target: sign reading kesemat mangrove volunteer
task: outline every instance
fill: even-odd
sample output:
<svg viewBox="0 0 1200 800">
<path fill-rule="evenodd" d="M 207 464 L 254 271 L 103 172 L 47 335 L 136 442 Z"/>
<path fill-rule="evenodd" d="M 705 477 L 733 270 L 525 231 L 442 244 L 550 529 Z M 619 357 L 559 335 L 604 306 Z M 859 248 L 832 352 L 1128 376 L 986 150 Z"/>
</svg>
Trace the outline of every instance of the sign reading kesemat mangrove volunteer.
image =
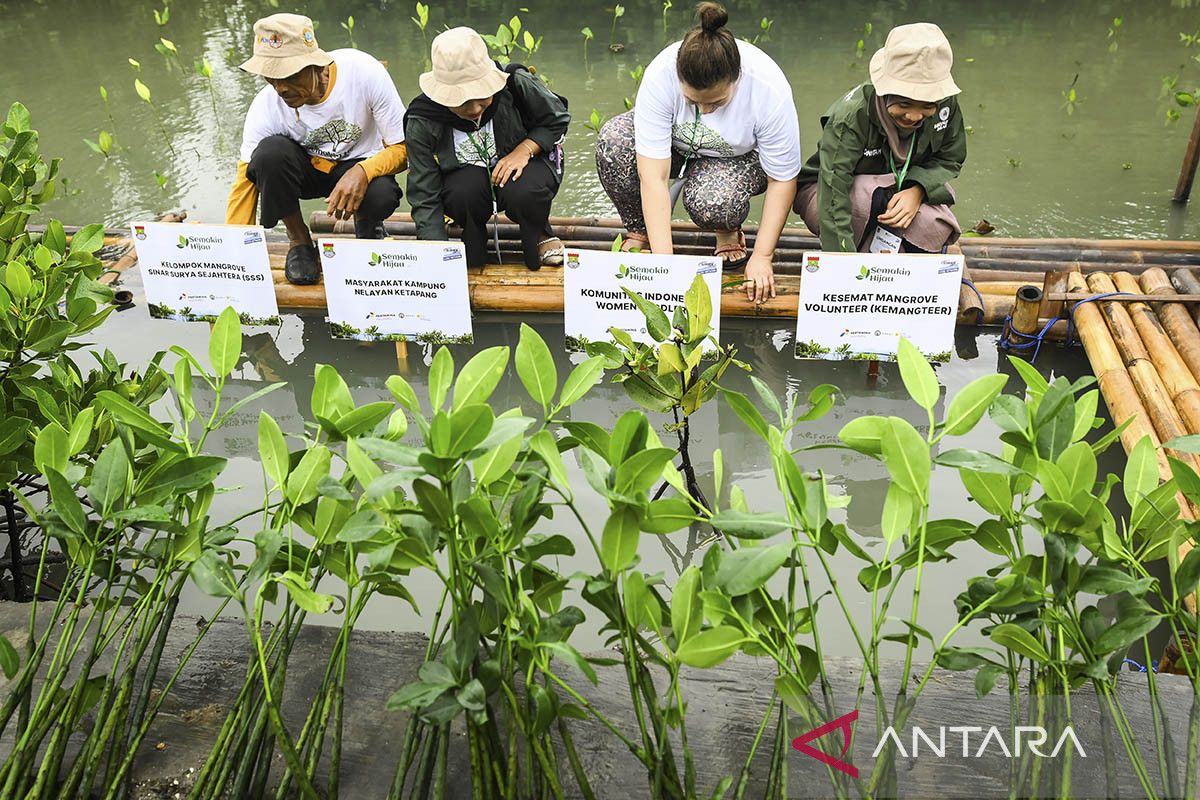
<svg viewBox="0 0 1200 800">
<path fill-rule="evenodd" d="M 280 322 L 263 227 L 257 226 L 234 226 L 145 222 L 131 224 L 149 311 L 152 317 L 190 321 L 214 321 L 227 306 L 238 312 L 244 324 L 274 325 Z"/>
<path fill-rule="evenodd" d="M 566 345 L 568 349 L 580 350 L 590 341 L 611 341 L 610 327 L 627 332 L 634 341 L 650 344 L 655 342 L 646 329 L 645 316 L 626 293 L 624 287 L 659 305 L 670 320 L 677 308 L 684 305 L 686 293 L 698 274 L 702 276 L 708 288 L 712 304 L 711 337 L 719 342 L 720 326 L 720 267 L 717 258 L 676 255 L 664 255 L 572 249 L 567 251 L 564 272 L 564 300 Z"/>
<path fill-rule="evenodd" d="M 431 344 L 466 343 L 473 342 L 464 245 L 460 243 L 418 241 L 358 240 L 337 238 L 317 240 L 322 261 L 330 330 L 333 337 L 365 341 L 408 340 Z"/>
<path fill-rule="evenodd" d="M 800 286 L 795 357 L 830 360 L 894 360 L 901 336 L 906 338 L 932 361 L 948 361 L 953 348 L 954 327 L 964 263 L 963 255 L 881 254 L 805 252 Z"/>
</svg>

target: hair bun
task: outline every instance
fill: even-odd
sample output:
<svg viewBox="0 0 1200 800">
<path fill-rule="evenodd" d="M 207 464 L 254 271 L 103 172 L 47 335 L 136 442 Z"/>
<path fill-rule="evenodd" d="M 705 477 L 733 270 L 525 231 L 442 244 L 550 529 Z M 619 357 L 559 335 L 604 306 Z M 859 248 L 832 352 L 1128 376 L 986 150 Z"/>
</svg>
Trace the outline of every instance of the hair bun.
<svg viewBox="0 0 1200 800">
<path fill-rule="evenodd" d="M 728 14 L 725 8 L 716 2 L 700 2 L 696 10 L 700 28 L 706 33 L 716 33 L 728 23 Z"/>
</svg>

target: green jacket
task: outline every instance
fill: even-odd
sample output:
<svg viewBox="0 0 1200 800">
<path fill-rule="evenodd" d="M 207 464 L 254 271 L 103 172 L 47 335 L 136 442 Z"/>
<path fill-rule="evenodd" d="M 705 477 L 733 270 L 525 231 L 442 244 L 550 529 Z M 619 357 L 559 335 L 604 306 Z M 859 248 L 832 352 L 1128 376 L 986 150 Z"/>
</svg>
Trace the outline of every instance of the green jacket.
<svg viewBox="0 0 1200 800">
<path fill-rule="evenodd" d="M 890 172 L 886 135 L 877 115 L 874 86 L 866 82 L 836 101 L 821 120 L 823 130 L 817 151 L 803 167 L 798 177 L 798 186 L 816 183 L 822 250 L 836 252 L 852 252 L 856 250 L 852 229 L 850 191 L 854 176 L 864 174 L 886 174 Z M 944 184 L 958 176 L 966 156 L 966 135 L 959 104 L 954 96 L 939 104 L 938 111 L 918 129 L 915 149 L 902 189 L 919 184 L 924 190 L 927 203 L 951 205 L 955 200 Z"/>
<path fill-rule="evenodd" d="M 570 118 L 565 101 L 553 92 L 540 80 L 524 69 L 513 69 L 507 84 L 495 97 L 496 109 L 491 121 L 498 154 L 503 157 L 527 137 L 541 148 L 540 158 L 562 158 L 557 146 L 566 132 Z M 462 167 L 455 153 L 453 134 L 451 126 L 409 113 L 404 120 L 408 160 L 407 194 L 419 239 L 446 240 L 445 215 L 442 199 L 443 175 Z M 561 175 L 561 162 L 554 172 Z"/>
</svg>

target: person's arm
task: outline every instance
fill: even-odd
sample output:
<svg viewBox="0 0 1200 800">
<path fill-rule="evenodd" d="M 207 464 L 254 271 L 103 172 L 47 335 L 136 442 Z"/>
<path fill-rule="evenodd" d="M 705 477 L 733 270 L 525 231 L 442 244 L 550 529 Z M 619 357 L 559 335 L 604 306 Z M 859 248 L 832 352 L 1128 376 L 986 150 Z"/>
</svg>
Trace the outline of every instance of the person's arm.
<svg viewBox="0 0 1200 800">
<path fill-rule="evenodd" d="M 439 165 L 436 159 L 437 138 L 436 133 L 429 123 L 419 119 L 411 119 L 406 127 L 408 151 L 408 166 L 407 197 L 410 203 L 412 216 L 417 229 L 417 238 L 424 240 L 446 240 L 445 215 L 441 194 L 443 183 Z"/>
<path fill-rule="evenodd" d="M 966 138 L 965 127 L 960 109 L 955 103 L 948 121 L 948 127 L 938 150 L 932 153 L 929 160 L 921 164 L 911 166 L 906 176 L 905 184 L 914 183 L 923 189 L 926 203 L 953 205 L 954 197 L 944 184 L 958 177 L 966 157 Z M 937 116 L 923 123 L 927 126 L 936 124 Z"/>
<path fill-rule="evenodd" d="M 255 225 L 258 196 L 257 186 L 247 177 L 246 172 L 248 165 L 246 161 L 238 161 L 236 176 L 228 198 L 225 223 L 231 225 Z"/>
<path fill-rule="evenodd" d="M 669 157 L 664 159 L 650 158 L 639 153 L 636 157 L 643 214 L 646 224 L 650 251 L 656 254 L 667 255 L 673 254 L 673 247 L 671 217 L 671 203 L 669 184 L 671 161 Z"/>
<path fill-rule="evenodd" d="M 769 177 L 765 195 L 762 216 L 753 251 L 745 269 L 747 298 L 757 303 L 764 303 L 768 298 L 776 296 L 773 266 L 774 252 L 790 211 L 796 192 L 796 179 L 778 180 Z"/>
<path fill-rule="evenodd" d="M 862 138 L 855 128 L 845 122 L 831 119 L 823 130 L 819 145 L 820 173 L 817 185 L 817 196 L 820 224 L 820 237 L 822 250 L 829 252 L 855 252 L 857 248 L 853 233 L 850 193 L 854 178 L 854 169 L 862 153 L 863 143 Z"/>
<path fill-rule="evenodd" d="M 368 181 L 373 180 L 377 177 L 396 174 L 404 170 L 407 166 L 407 146 L 405 142 L 400 142 L 396 144 L 388 144 L 380 151 L 359 163 L 366 174 Z"/>
<path fill-rule="evenodd" d="M 368 57 L 361 68 L 367 71 L 369 86 L 367 96 L 371 114 L 381 135 L 382 149 L 345 172 L 327 198 L 327 212 L 338 219 L 347 219 L 353 216 L 361 204 L 371 180 L 379 176 L 395 174 L 403 169 L 408 161 L 403 121 L 404 106 L 386 69 L 381 63 Z"/>
</svg>

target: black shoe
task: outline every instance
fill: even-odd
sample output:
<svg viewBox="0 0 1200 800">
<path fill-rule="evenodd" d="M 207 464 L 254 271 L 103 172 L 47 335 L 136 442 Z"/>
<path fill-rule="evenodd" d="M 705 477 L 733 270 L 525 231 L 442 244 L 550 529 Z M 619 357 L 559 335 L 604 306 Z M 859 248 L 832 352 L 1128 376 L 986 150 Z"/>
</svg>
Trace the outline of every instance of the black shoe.
<svg viewBox="0 0 1200 800">
<path fill-rule="evenodd" d="M 386 230 L 382 221 L 367 221 L 359 220 L 356 216 L 355 221 L 355 237 L 359 239 L 368 239 L 381 240 L 386 238 Z"/>
<path fill-rule="evenodd" d="M 285 275 L 289 283 L 296 285 L 309 285 L 316 284 L 321 278 L 321 268 L 316 245 L 298 245 L 290 248 L 286 256 L 285 265 Z"/>
</svg>

